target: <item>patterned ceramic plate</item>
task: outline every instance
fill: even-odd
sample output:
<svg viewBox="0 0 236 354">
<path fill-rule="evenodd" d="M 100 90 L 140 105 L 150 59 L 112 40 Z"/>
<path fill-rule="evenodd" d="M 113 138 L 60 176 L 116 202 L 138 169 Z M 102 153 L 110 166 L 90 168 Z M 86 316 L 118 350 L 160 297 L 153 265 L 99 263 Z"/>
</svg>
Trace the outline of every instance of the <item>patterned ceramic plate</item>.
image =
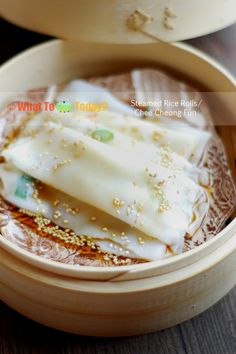
<svg viewBox="0 0 236 354">
<path fill-rule="evenodd" d="M 207 169 L 212 177 L 210 199 L 210 206 L 209 211 L 199 230 L 191 239 L 186 235 L 184 251 L 187 251 L 209 240 L 219 232 L 233 213 L 236 197 L 236 193 L 234 184 L 227 161 L 224 146 L 213 128 L 211 115 L 206 105 L 202 104 L 199 108 L 199 112 L 203 119 L 200 123 L 195 121 L 187 121 L 191 125 L 196 125 L 202 129 L 211 129 L 212 137 L 199 164 L 200 168 Z M 21 248 L 39 256 L 58 262 L 76 265 L 108 266 L 115 266 L 112 260 L 104 262 L 104 253 L 99 253 L 88 245 L 80 248 L 59 241 L 46 234 L 37 230 L 37 226 L 34 221 L 34 217 L 23 214 L 19 209 L 7 203 L 1 197 L 0 202 L 0 219 L 1 235 Z M 171 77 L 160 71 L 146 69 L 144 70 L 136 70 L 139 80 L 134 80 L 131 73 L 89 79 L 91 82 L 108 89 L 121 100 L 128 103 L 133 99 L 148 101 L 155 100 L 158 92 L 159 98 L 167 98 L 167 92 L 171 100 L 183 97 L 190 99 L 201 100 L 201 93 L 197 92 L 191 86 Z M 16 133 L 19 128 L 30 116 L 24 112 L 17 112 L 7 109 L 0 114 L 1 126 L 1 136 L 0 147 L 3 148 Z M 30 91 L 15 100 L 26 100 L 32 102 L 44 101 L 47 89 Z M 131 264 L 141 263 L 145 260 L 131 259 Z M 119 266 L 127 258 L 119 256 Z"/>
</svg>

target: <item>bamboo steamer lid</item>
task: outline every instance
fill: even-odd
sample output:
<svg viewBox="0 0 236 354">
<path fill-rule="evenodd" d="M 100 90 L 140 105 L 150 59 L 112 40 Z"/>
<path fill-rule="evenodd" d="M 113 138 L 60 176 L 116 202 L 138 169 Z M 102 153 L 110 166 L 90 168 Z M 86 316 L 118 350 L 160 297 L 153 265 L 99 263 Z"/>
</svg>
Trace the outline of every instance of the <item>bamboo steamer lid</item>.
<svg viewBox="0 0 236 354">
<path fill-rule="evenodd" d="M 218 30 L 231 24 L 236 21 L 235 0 L 191 0 L 187 1 L 179 0 L 143 0 L 129 1 L 123 0 L 119 1 L 103 0 L 98 1 L 92 0 L 88 0 L 85 2 L 81 0 L 69 0 L 65 2 L 54 0 L 20 0 L 1 0 L 0 11 L 2 16 L 16 24 L 31 30 L 63 38 L 98 42 L 117 43 L 146 43 L 158 40 L 169 42 L 182 40 L 200 36 Z"/>
</svg>

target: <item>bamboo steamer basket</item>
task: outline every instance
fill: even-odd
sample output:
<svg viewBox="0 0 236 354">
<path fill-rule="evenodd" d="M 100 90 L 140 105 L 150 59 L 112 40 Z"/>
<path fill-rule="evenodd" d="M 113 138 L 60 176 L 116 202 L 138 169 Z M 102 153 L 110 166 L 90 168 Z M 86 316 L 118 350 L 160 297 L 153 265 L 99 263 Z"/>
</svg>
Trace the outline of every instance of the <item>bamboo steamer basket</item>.
<svg viewBox="0 0 236 354">
<path fill-rule="evenodd" d="M 228 292 L 236 283 L 236 223 L 235 219 L 211 240 L 193 250 L 166 260 L 144 264 L 112 268 L 77 267 L 50 261 L 28 253 L 0 236 L 0 299 L 21 313 L 32 319 L 51 327 L 66 331 L 85 335 L 106 336 L 124 336 L 142 334 L 173 326 L 198 314 L 212 305 Z M 7 62 L 0 69 L 0 89 L 2 106 L 11 100 L 17 92 L 64 82 L 77 77 L 85 77 L 124 71 L 138 65 L 154 65 L 167 67 L 203 84 L 210 91 L 235 93 L 235 80 L 227 71 L 214 61 L 199 51 L 185 44 L 176 44 L 172 45 L 163 43 L 140 45 L 141 44 L 127 45 L 82 43 L 70 41 L 53 40 L 26 51 Z M 229 160 L 233 170 L 236 153 L 236 118 L 232 116 L 230 125 L 218 127 L 228 153 Z M 225 105 L 230 112 L 234 112 L 234 102 L 225 96 Z"/>
<path fill-rule="evenodd" d="M 190 0 L 186 1 L 180 0 L 139 0 L 133 1 L 121 0 L 117 1 L 105 0 L 93 1 L 95 0 L 70 0 L 65 2 L 56 0 L 1 0 L 0 5 L 0 11 L 1 15 L 14 23 L 29 29 L 61 38 L 72 39 L 100 42 L 119 43 L 142 43 L 154 41 L 156 37 L 164 41 L 172 42 L 195 37 L 218 30 L 231 24 L 236 21 L 235 0 Z"/>
</svg>

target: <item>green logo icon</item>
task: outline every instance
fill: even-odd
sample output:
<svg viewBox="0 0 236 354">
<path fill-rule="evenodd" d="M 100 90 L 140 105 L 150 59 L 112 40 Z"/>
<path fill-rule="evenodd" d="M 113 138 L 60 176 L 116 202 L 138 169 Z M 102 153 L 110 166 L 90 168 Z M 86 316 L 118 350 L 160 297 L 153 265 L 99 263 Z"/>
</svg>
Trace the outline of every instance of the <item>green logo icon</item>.
<svg viewBox="0 0 236 354">
<path fill-rule="evenodd" d="M 72 102 L 67 102 L 63 100 L 62 102 L 58 102 L 56 105 L 56 110 L 59 112 L 63 113 L 67 113 L 72 111 Z"/>
</svg>

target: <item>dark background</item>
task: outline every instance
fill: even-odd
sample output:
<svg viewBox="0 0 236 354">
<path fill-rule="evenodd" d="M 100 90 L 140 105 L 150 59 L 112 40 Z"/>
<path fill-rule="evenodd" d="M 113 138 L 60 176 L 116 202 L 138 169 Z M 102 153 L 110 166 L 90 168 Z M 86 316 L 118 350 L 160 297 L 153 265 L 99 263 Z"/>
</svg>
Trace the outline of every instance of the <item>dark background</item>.
<svg viewBox="0 0 236 354">
<path fill-rule="evenodd" d="M 63 333 L 44 327 L 25 318 L 0 302 L 0 354 L 89 354 L 123 354 L 127 353 L 136 354 L 183 354 L 236 354 L 236 287 L 218 303 L 207 311 L 191 320 L 170 329 L 151 334 L 136 337 L 122 338 L 97 338 L 77 336 Z M 213 56 L 236 76 L 236 24 L 224 30 L 211 35 L 192 40 L 188 42 Z M 49 39 L 49 37 L 21 29 L 0 19 L 0 38 L 1 42 L 0 57 L 0 64 L 26 48 Z"/>
</svg>

